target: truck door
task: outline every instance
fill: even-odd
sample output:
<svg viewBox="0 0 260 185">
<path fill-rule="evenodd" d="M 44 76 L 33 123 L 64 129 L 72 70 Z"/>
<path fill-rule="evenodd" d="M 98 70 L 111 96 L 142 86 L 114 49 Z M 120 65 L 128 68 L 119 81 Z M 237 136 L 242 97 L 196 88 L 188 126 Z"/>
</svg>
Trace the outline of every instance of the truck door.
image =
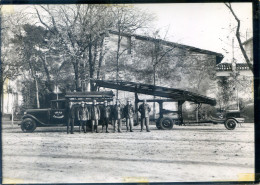
<svg viewBox="0 0 260 185">
<path fill-rule="evenodd" d="M 50 123 L 53 124 L 66 124 L 65 106 L 65 101 L 52 101 L 51 106 L 50 119 Z"/>
</svg>

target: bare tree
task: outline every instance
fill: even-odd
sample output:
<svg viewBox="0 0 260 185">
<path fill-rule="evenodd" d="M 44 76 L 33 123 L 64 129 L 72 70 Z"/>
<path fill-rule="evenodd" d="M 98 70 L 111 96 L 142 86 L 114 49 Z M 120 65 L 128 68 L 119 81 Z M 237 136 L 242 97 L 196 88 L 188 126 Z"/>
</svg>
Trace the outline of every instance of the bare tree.
<svg viewBox="0 0 260 185">
<path fill-rule="evenodd" d="M 119 79 L 119 62 L 121 55 L 129 49 L 130 48 L 127 48 L 121 49 L 121 43 L 123 38 L 122 34 L 126 33 L 128 34 L 132 34 L 136 32 L 138 30 L 146 27 L 148 23 L 152 21 L 154 19 L 152 15 L 148 14 L 147 12 L 143 12 L 137 9 L 130 8 L 126 6 L 116 6 L 112 8 L 112 10 L 114 18 L 114 24 L 113 28 L 117 31 L 117 40 L 116 61 L 116 67 L 117 65 L 116 74 L 116 81 L 120 80 Z M 118 98 L 118 91 L 117 89 L 117 95 L 116 95 Z M 130 44 L 129 42 L 130 46 L 131 48 L 131 42 Z"/>
<path fill-rule="evenodd" d="M 84 80 L 87 75 L 89 79 L 94 77 L 97 68 L 102 64 L 103 53 L 98 53 L 103 50 L 101 50 L 104 37 L 106 30 L 110 27 L 112 19 L 110 17 L 109 10 L 107 6 L 99 5 L 69 5 L 49 6 L 45 6 L 35 7 L 36 14 L 40 23 L 48 29 L 52 34 L 54 39 L 56 39 L 56 43 L 55 47 L 61 48 L 61 54 L 69 57 L 69 61 L 72 65 L 74 70 L 75 86 L 78 91 L 80 87 L 80 80 Z M 45 12 L 46 15 L 43 15 L 40 10 L 40 9 Z M 98 60 L 100 65 L 96 65 Z M 94 89 L 92 84 L 92 90 Z"/>
<path fill-rule="evenodd" d="M 253 73 L 254 73 L 253 66 L 253 65 L 250 61 L 248 56 L 243 46 L 240 35 L 240 23 L 241 25 L 240 21 L 241 22 L 240 20 L 234 11 L 231 5 L 231 3 L 225 3 L 225 5 L 230 11 L 235 19 L 237 23 L 236 32 L 236 36 L 240 49 L 247 64 L 249 68 L 252 72 Z"/>
</svg>

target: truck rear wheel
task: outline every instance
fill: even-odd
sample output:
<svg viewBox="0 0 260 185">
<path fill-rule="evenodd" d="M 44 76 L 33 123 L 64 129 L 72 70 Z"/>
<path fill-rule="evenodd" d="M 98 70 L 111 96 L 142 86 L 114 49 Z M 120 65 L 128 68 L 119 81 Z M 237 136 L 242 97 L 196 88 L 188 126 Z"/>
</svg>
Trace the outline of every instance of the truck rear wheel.
<svg viewBox="0 0 260 185">
<path fill-rule="evenodd" d="M 161 128 L 161 129 L 165 130 L 169 130 L 173 128 L 173 120 L 169 118 L 162 118 L 161 120 L 160 118 L 159 125 Z"/>
<path fill-rule="evenodd" d="M 23 120 L 21 124 L 21 128 L 23 132 L 29 133 L 33 132 L 36 128 L 36 124 L 34 120 L 30 118 L 27 118 Z"/>
<path fill-rule="evenodd" d="M 229 120 L 225 121 L 224 126 L 225 124 L 226 129 L 230 130 L 234 130 L 236 128 L 237 122 L 233 119 L 227 119 Z"/>
</svg>

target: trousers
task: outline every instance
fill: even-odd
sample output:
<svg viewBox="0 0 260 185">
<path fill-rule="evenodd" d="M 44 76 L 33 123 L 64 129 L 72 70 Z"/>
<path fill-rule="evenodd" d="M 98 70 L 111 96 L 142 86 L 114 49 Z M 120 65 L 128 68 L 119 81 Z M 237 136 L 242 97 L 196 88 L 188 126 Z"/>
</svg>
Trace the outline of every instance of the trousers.
<svg viewBox="0 0 260 185">
<path fill-rule="evenodd" d="M 114 126 L 113 124 L 114 128 L 114 131 L 116 131 L 116 125 L 118 125 L 118 132 L 121 132 L 121 124 L 122 120 L 120 119 L 116 119 L 118 120 L 114 120 Z"/>
<path fill-rule="evenodd" d="M 74 119 L 72 118 L 68 118 L 67 125 L 67 134 L 69 134 L 69 128 L 71 127 L 70 133 L 73 134 L 74 132 Z"/>
<path fill-rule="evenodd" d="M 141 132 L 143 130 L 144 124 L 145 124 L 147 132 L 148 131 L 150 131 L 149 126 L 149 117 L 144 117 L 146 118 L 142 118 L 141 121 Z"/>
<path fill-rule="evenodd" d="M 88 120 L 80 120 L 79 132 L 81 132 L 81 128 L 83 128 L 84 133 L 86 133 L 87 121 Z"/>
<path fill-rule="evenodd" d="M 109 118 L 104 118 L 103 122 L 102 123 L 102 132 L 104 127 L 105 125 L 106 127 L 106 131 L 108 131 Z"/>
<path fill-rule="evenodd" d="M 96 120 L 91 120 L 91 124 L 92 122 L 91 127 L 93 133 L 94 130 L 94 126 L 96 126 L 96 132 L 98 132 L 98 121 L 100 120 L 94 119 Z"/>
<path fill-rule="evenodd" d="M 129 127 L 130 125 L 130 131 L 132 131 L 133 127 L 133 118 L 126 118 L 126 127 L 128 132 Z"/>
</svg>

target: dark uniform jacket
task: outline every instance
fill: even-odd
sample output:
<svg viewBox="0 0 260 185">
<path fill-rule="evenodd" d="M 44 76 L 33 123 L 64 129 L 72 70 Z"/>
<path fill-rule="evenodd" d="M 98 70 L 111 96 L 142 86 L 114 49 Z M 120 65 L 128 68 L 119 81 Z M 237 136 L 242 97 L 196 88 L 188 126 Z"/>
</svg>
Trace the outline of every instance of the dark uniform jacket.
<svg viewBox="0 0 260 185">
<path fill-rule="evenodd" d="M 101 115 L 102 119 L 110 119 L 110 117 L 111 111 L 109 106 L 103 106 L 102 109 L 101 113 L 102 117 Z"/>
<path fill-rule="evenodd" d="M 149 117 L 149 113 L 151 110 L 150 106 L 147 104 L 141 104 L 139 107 L 138 111 L 141 113 L 141 118 L 145 118 Z"/>
<path fill-rule="evenodd" d="M 126 105 L 124 108 L 124 116 L 127 118 L 133 118 L 134 113 L 134 109 L 132 105 L 130 104 L 131 105 Z"/>
<path fill-rule="evenodd" d="M 122 117 L 121 113 L 122 115 L 122 110 L 120 105 L 115 105 L 113 109 L 113 118 L 116 120 L 123 118 Z"/>
<path fill-rule="evenodd" d="M 110 109 L 110 118 L 109 116 L 110 120 L 114 119 L 114 105 L 108 105 Z"/>
<path fill-rule="evenodd" d="M 78 110 L 78 116 L 79 120 L 83 120 L 84 121 L 89 120 L 90 115 L 89 117 L 89 111 L 87 107 L 79 107 Z"/>
<path fill-rule="evenodd" d="M 75 119 L 77 115 L 75 114 L 77 114 L 77 110 L 76 105 L 72 105 L 72 106 L 70 109 L 68 106 L 68 110 L 69 118 L 74 119 Z"/>
<path fill-rule="evenodd" d="M 91 119 L 94 120 L 100 120 L 100 110 L 98 106 L 96 105 L 92 105 L 91 108 Z"/>
</svg>

